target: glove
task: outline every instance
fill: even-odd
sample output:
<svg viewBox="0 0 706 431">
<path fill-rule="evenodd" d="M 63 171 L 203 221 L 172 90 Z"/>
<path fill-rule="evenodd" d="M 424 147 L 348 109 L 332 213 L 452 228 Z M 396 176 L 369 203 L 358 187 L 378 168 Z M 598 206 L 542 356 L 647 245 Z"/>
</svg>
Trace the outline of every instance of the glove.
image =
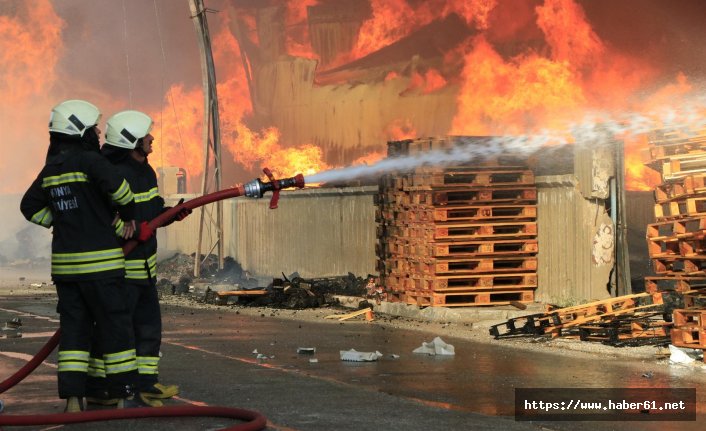
<svg viewBox="0 0 706 431">
<path fill-rule="evenodd" d="M 137 236 L 137 240 L 140 242 L 145 242 L 151 238 L 154 234 L 154 230 L 149 226 L 148 222 L 144 221 L 140 223 L 138 232 Z"/>
<path fill-rule="evenodd" d="M 182 221 L 184 219 L 193 212 L 192 211 L 192 210 L 188 208 L 184 207 L 174 216 L 174 220 L 178 221 Z"/>
</svg>

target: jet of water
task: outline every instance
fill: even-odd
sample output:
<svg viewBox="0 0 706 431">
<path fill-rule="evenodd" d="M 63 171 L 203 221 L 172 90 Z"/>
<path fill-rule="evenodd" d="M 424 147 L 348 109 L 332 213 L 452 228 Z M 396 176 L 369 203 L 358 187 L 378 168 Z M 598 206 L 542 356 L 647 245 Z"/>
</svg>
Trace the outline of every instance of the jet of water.
<svg viewBox="0 0 706 431">
<path fill-rule="evenodd" d="M 551 156 L 553 149 L 571 142 L 578 146 L 594 148 L 601 145 L 613 145 L 620 137 L 633 136 L 650 132 L 656 129 L 665 129 L 676 128 L 684 132 L 693 134 L 706 126 L 706 103 L 691 102 L 678 110 L 666 108 L 661 111 L 648 114 L 632 113 L 617 115 L 598 113 L 587 115 L 583 121 L 572 125 L 563 131 L 543 130 L 533 135 L 486 137 L 450 137 L 452 144 L 445 147 L 415 154 L 389 157 L 371 165 L 360 165 L 333 169 L 306 176 L 307 183 L 326 183 L 365 178 L 375 178 L 384 174 L 406 172 L 421 166 L 447 166 L 506 155 L 516 158 L 526 158 L 543 148 L 543 156 Z"/>
</svg>

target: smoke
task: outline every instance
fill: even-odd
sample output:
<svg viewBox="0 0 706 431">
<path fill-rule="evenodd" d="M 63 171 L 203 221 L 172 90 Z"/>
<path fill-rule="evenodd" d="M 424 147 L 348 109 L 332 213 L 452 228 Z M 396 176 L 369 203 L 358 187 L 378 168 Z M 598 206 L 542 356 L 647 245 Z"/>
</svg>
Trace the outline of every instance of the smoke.
<svg viewBox="0 0 706 431">
<path fill-rule="evenodd" d="M 586 115 L 583 121 L 572 124 L 564 130 L 544 130 L 532 135 L 523 136 L 477 137 L 460 137 L 452 139 L 452 144 L 448 147 L 411 155 L 387 158 L 371 165 L 353 166 L 320 172 L 306 177 L 307 183 L 330 183 L 365 178 L 372 178 L 391 173 L 406 172 L 422 166 L 432 166 L 441 167 L 506 156 L 516 159 L 528 159 L 540 150 L 544 150 L 543 157 L 552 157 L 552 150 L 560 148 L 561 144 L 571 143 L 580 147 L 592 147 L 609 144 L 617 138 L 626 138 L 644 134 L 656 129 L 676 128 L 686 134 L 695 134 L 706 127 L 706 97 L 696 97 L 682 105 L 680 109 L 665 108 L 649 113 L 625 113 L 621 114 L 599 113 L 591 113 Z"/>
<path fill-rule="evenodd" d="M 3 222 L 3 228 L 0 232 L 0 266 L 44 266 L 48 268 L 50 251 L 51 235 L 49 230 L 30 223 L 25 220 L 19 210 L 21 195 L 0 195 L 0 218 Z"/>
</svg>

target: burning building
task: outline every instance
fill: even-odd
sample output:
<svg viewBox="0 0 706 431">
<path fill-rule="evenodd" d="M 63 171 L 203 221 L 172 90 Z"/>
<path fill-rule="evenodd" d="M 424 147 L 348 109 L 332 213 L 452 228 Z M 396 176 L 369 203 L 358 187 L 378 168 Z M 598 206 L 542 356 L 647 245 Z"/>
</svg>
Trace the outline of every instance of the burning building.
<svg viewBox="0 0 706 431">
<path fill-rule="evenodd" d="M 582 253 L 590 253 L 594 231 L 582 227 L 610 213 L 611 194 L 605 191 L 618 167 L 604 165 L 594 138 L 576 137 L 572 130 L 587 123 L 609 122 L 612 137 L 625 141 L 626 186 L 629 190 L 650 190 L 659 179 L 641 164 L 638 148 L 647 144 L 642 131 L 669 121 L 691 123 L 703 110 L 695 98 L 706 56 L 702 55 L 704 5 L 699 1 L 683 0 L 668 7 L 662 1 L 528 0 L 507 3 L 494 0 L 240 0 L 206 2 L 218 12 L 209 15 L 218 83 L 224 185 L 249 180 L 267 165 L 280 177 L 302 172 L 306 176 L 345 166 L 375 163 L 386 156 L 388 142 L 409 138 L 459 136 L 544 136 L 545 145 L 580 145 L 568 151 L 568 158 L 538 166 L 539 201 L 555 192 L 569 196 L 562 211 L 580 212 L 581 216 L 561 216 L 558 210 L 545 213 L 559 218 L 543 222 L 539 206 L 539 237 L 543 224 L 557 232 L 586 233 L 588 243 Z M 371 196 L 376 192 L 374 176 L 352 189 L 315 189 L 316 204 L 295 205 L 300 216 L 286 218 L 295 221 L 296 227 L 266 229 L 243 224 L 248 220 L 273 221 L 278 215 L 258 211 L 248 217 L 246 204 L 238 201 L 225 210 L 233 222 L 226 226 L 227 252 L 241 262 L 245 269 L 261 274 L 279 274 L 281 270 L 374 272 L 374 210 Z M 51 74 L 75 60 L 76 54 L 51 47 L 61 46 L 62 31 L 68 33 L 70 28 L 53 9 L 60 7 L 48 0 L 27 9 L 23 2 L 0 2 L 6 60 L 15 66 L 2 71 L 5 92 L 16 105 L 29 106 L 25 100 L 67 97 L 67 88 L 104 100 L 108 110 L 127 104 L 126 99 Z M 197 192 L 203 170 L 203 147 L 201 142 L 203 99 L 200 87 L 184 82 L 170 84 L 162 91 L 162 106 L 148 109 L 157 123 L 161 144 L 152 162 L 157 167 L 179 166 L 187 172 L 189 192 Z M 561 296 L 571 296 L 577 279 L 590 284 L 579 296 L 590 298 L 605 294 L 606 275 L 584 274 L 578 269 L 567 276 L 549 259 L 544 267 L 553 269 L 541 280 L 558 273 L 553 285 L 563 284 Z M 182 13 L 169 2 L 154 2 L 156 25 L 149 38 L 165 44 L 169 53 L 169 26 L 179 23 L 183 35 L 189 9 L 185 5 Z M 321 250 L 309 253 L 310 260 L 331 258 L 330 250 L 343 250 L 341 261 L 324 268 L 307 260 L 307 254 L 297 255 L 297 263 L 276 268 L 271 263 L 274 249 L 286 247 Z M 21 109 L 3 109 L 2 121 L 25 123 Z M 313 240 L 295 243 L 293 231 L 326 233 Z M 10 49 L 31 43 L 43 48 L 39 57 Z M 125 57 L 132 60 L 133 71 L 121 64 L 112 68 L 134 78 L 134 54 L 125 47 Z M 130 2 L 119 12 L 142 17 L 145 13 Z M 358 230 L 342 234 L 341 219 Z M 585 256 L 564 266 L 582 268 Z M 28 31 L 40 22 L 48 23 L 39 33 Z M 132 34 L 125 27 L 117 33 L 127 41 Z M 197 61 L 184 53 L 183 67 Z M 165 48 L 155 52 L 166 63 Z M 173 248 L 181 248 L 182 231 Z M 696 108 L 687 112 L 678 110 L 688 105 Z M 343 184 L 350 178 L 339 178 L 334 183 Z"/>
</svg>

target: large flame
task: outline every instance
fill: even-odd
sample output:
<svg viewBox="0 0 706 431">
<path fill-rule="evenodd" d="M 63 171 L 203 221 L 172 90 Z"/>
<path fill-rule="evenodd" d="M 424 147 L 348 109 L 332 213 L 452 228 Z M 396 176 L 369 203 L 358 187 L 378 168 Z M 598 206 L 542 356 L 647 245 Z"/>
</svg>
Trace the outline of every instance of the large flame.
<svg viewBox="0 0 706 431">
<path fill-rule="evenodd" d="M 598 36 L 580 5 L 574 0 L 546 0 L 541 3 L 521 2 L 512 5 L 494 0 L 370 0 L 371 14 L 361 25 L 356 46 L 337 61 L 358 59 L 403 38 L 422 26 L 454 12 L 478 33 L 456 50 L 447 54 L 444 74 L 430 65 L 409 71 L 405 77 L 398 71 L 387 73 L 384 82 L 406 80 L 407 84 L 400 96 L 433 93 L 451 84 L 458 86 L 457 109 L 448 134 L 487 135 L 532 134 L 544 129 L 567 130 L 571 123 L 581 120 L 585 112 L 645 112 L 670 104 L 692 92 L 690 81 L 683 73 L 656 91 L 654 83 L 661 73 L 654 63 L 619 51 Z M 213 39 L 219 82 L 218 86 L 223 144 L 233 161 L 247 170 L 258 171 L 265 166 L 276 169 L 279 176 L 289 176 L 299 172 L 307 174 L 330 168 L 323 150 L 307 142 L 282 142 L 281 132 L 273 125 L 253 126 L 251 97 L 238 43 L 224 25 Z M 200 90 L 174 86 L 165 97 L 176 115 L 164 114 L 163 140 L 171 142 L 164 154 L 169 163 L 187 167 L 194 176 L 202 171 L 201 127 L 203 104 Z M 308 7 L 318 5 L 318 0 L 286 2 L 285 21 L 288 54 L 316 59 L 310 45 L 307 20 Z M 643 190 L 655 184 L 655 176 L 642 163 L 638 150 L 648 144 L 643 137 L 626 134 L 616 137 L 626 142 L 626 171 L 628 188 Z M 384 141 L 417 137 L 415 121 L 402 115 L 381 131 L 381 149 L 352 162 L 370 163 L 382 156 Z M 239 17 L 245 25 L 252 41 L 257 44 L 256 18 L 241 10 Z M 449 79 L 448 71 L 455 69 L 451 63 L 459 64 L 460 75 Z M 518 48 L 509 52 L 505 49 L 514 39 Z"/>
<path fill-rule="evenodd" d="M 655 127 L 661 126 L 662 117 L 646 114 L 666 107 L 679 105 L 695 94 L 695 77 L 663 67 L 664 58 L 655 59 L 641 52 L 632 54 L 601 38 L 578 0 L 554 0 L 501 2 L 497 0 L 369 0 L 370 14 L 361 20 L 356 44 L 342 59 L 357 60 L 412 34 L 416 30 L 454 12 L 476 33 L 436 63 L 411 62 L 410 67 L 380 74 L 380 85 L 396 88 L 400 106 L 412 98 L 456 93 L 455 116 L 447 118 L 448 130 L 434 130 L 435 134 L 503 135 L 530 134 L 547 129 L 565 130 L 588 112 L 634 112 L 649 117 Z M 29 163 L 17 163 L 10 157 L 1 158 L 0 167 L 6 175 L 0 191 L 19 191 L 30 181 L 41 161 L 36 155 L 46 147 L 46 120 L 50 107 L 62 98 L 91 93 L 91 83 L 75 82 L 57 72 L 63 52 L 62 30 L 66 25 L 52 8 L 52 0 L 38 0 L 29 5 L 25 2 L 4 3 L 0 11 L 0 55 L 3 60 L 0 81 L 3 98 L 0 124 L 5 142 L 22 142 Z M 243 60 L 240 47 L 228 25 L 231 13 L 209 15 L 217 74 L 224 163 L 234 163 L 251 174 L 266 166 L 275 169 L 280 177 L 334 168 L 327 161 L 326 149 L 311 142 L 293 142 L 284 129 L 280 131 L 260 112 L 254 113 L 248 80 L 257 76 L 258 58 Z M 185 166 L 191 179 L 203 174 L 203 99 L 201 87 L 176 83 L 165 92 L 161 110 L 149 112 L 155 120 L 156 153 L 151 159 L 152 164 Z M 289 0 L 283 4 L 287 55 L 316 58 L 310 43 L 308 14 L 321 0 Z M 425 133 L 409 110 L 395 108 L 396 120 L 387 119 L 375 132 L 380 138 L 378 149 L 356 161 L 359 154 L 347 151 L 348 161 L 370 163 L 384 153 L 385 141 L 418 137 L 418 132 Z M 628 188 L 643 189 L 654 183 L 654 175 L 643 164 L 638 152 L 648 144 L 644 138 L 627 134 L 616 137 L 625 140 Z M 258 47 L 258 9 L 240 8 L 237 15 L 251 46 Z M 94 101 L 105 110 L 122 108 L 122 97 L 96 93 Z M 704 116 L 704 112 L 696 111 L 689 114 Z M 365 142 L 366 149 L 375 143 Z"/>
<path fill-rule="evenodd" d="M 2 135 L 4 153 L 0 160 L 0 170 L 3 174 L 3 180 L 0 184 L 0 193 L 16 192 L 26 189 L 41 167 L 48 143 L 48 133 L 47 126 L 50 109 L 58 102 L 50 95 L 57 80 L 56 70 L 63 48 L 61 35 L 64 23 L 56 13 L 50 0 L 38 0 L 33 2 L 14 2 L 6 7 L 11 13 L 0 15 L 0 91 L 3 100 L 0 104 L 0 128 Z"/>
</svg>

